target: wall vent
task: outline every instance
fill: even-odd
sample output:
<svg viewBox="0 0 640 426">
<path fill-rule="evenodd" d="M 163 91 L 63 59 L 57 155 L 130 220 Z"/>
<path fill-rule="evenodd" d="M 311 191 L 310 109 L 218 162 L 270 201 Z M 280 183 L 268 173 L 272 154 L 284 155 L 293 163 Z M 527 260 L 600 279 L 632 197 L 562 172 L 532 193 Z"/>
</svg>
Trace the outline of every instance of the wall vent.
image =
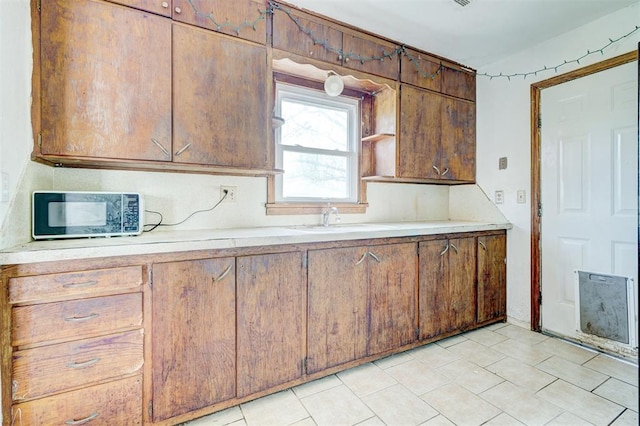
<svg viewBox="0 0 640 426">
<path fill-rule="evenodd" d="M 453 0 L 453 1 L 461 6 L 466 6 L 470 4 L 470 0 Z"/>
</svg>

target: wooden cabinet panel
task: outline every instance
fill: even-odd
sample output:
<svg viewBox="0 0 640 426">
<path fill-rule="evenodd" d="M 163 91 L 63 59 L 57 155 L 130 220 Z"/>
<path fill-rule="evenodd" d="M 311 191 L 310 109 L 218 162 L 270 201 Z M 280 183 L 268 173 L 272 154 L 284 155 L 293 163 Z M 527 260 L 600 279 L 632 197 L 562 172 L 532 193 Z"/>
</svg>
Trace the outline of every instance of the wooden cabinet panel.
<svg viewBox="0 0 640 426">
<path fill-rule="evenodd" d="M 314 43 L 314 39 L 323 41 L 326 45 L 339 49 L 342 45 L 342 32 L 338 29 L 332 27 L 330 23 L 302 12 L 287 9 L 275 8 L 273 15 L 273 38 L 272 43 L 273 47 L 294 54 L 311 58 L 330 63 L 340 64 L 339 54 L 318 43 Z M 305 34 L 300 28 L 310 31 L 311 35 Z"/>
<path fill-rule="evenodd" d="M 153 390 L 153 421 L 159 421 L 235 397 L 236 364 L 235 303 L 235 258 L 222 258 L 158 264 L 154 265 L 152 330 Z"/>
<path fill-rule="evenodd" d="M 13 400 L 17 401 L 35 398 L 125 375 L 129 375 L 140 371 L 143 361 L 143 334 L 142 329 L 124 333 L 31 349 L 17 351 L 13 353 Z"/>
<path fill-rule="evenodd" d="M 442 179 L 471 182 L 475 180 L 476 147 L 475 140 L 476 133 L 475 110 L 475 104 L 444 97 L 441 133 L 441 163 Z M 448 169 L 448 174 L 443 172 Z"/>
<path fill-rule="evenodd" d="M 173 0 L 173 7 L 172 14 L 174 20 L 225 33 L 237 37 L 263 44 L 266 42 L 266 12 L 267 6 L 265 0 Z"/>
<path fill-rule="evenodd" d="M 243 397 L 301 377 L 303 373 L 303 367 L 305 336 L 304 328 L 305 308 L 305 283 L 303 279 L 302 252 L 283 253 L 251 256 L 237 258 L 237 383 L 238 397 Z"/>
<path fill-rule="evenodd" d="M 420 263 L 419 270 L 419 312 L 420 334 L 422 339 L 430 338 L 457 330 L 461 331 L 475 323 L 476 314 L 475 301 L 475 243 L 474 237 L 448 240 L 435 240 L 420 243 L 419 248 Z"/>
<path fill-rule="evenodd" d="M 404 178 L 418 178 L 439 179 L 439 175 L 433 166 L 440 162 L 441 119 L 442 96 L 407 85 L 402 85 L 400 99 L 400 135 L 397 150 L 397 176 Z"/>
<path fill-rule="evenodd" d="M 416 339 L 415 307 L 417 283 L 417 254 L 416 245 L 412 243 L 403 244 L 383 245 L 369 247 L 369 303 L 370 321 L 368 329 L 368 356 L 403 346 L 412 342 Z"/>
<path fill-rule="evenodd" d="M 42 136 L 40 152 L 45 155 L 56 155 L 138 160 L 168 160 L 159 145 L 170 151 L 171 130 L 171 22 L 167 19 L 137 10 L 99 1 L 81 0 L 42 1 L 41 22 L 41 96 Z"/>
<path fill-rule="evenodd" d="M 13 405 L 12 410 L 12 424 L 19 425 L 44 425 L 63 424 L 72 425 L 91 424 L 114 425 L 142 425 L 142 375 L 129 378 L 111 382 L 37 400 Z"/>
<path fill-rule="evenodd" d="M 498 318 L 504 318 L 506 314 L 506 235 L 478 236 L 477 259 L 478 266 L 477 277 L 478 281 L 477 294 L 477 322 L 481 324 L 487 321 Z"/>
<path fill-rule="evenodd" d="M 142 293 L 132 293 L 128 294 L 61 302 L 16 307 L 12 308 L 12 346 L 19 346 L 63 339 L 75 339 L 109 333 L 126 328 L 140 327 L 142 323 Z"/>
<path fill-rule="evenodd" d="M 442 76 L 442 70 L 439 74 L 440 62 L 435 59 L 415 50 L 409 49 L 405 49 L 405 53 L 401 58 L 401 71 L 400 80 L 405 83 L 438 92 L 441 91 L 443 77 Z"/>
<path fill-rule="evenodd" d="M 308 254 L 308 334 L 307 343 L 308 349 L 307 372 L 312 373 L 363 357 L 367 351 L 367 278 L 365 261 L 368 255 L 367 247 L 351 247 L 339 249 L 311 250 Z"/>
<path fill-rule="evenodd" d="M 345 33 L 343 36 L 343 51 L 345 55 L 343 63 L 345 67 L 376 75 L 378 75 L 396 80 L 399 76 L 399 55 L 394 55 L 388 58 L 380 59 L 374 58 L 383 58 L 383 55 L 390 54 L 396 50 L 398 46 L 380 39 L 369 36 Z M 349 56 L 351 54 L 356 56 Z"/>
<path fill-rule="evenodd" d="M 467 71 L 458 70 L 450 67 L 444 67 L 442 73 L 442 92 L 449 95 L 459 98 L 475 101 L 476 95 L 476 79 L 475 74 Z"/>
<path fill-rule="evenodd" d="M 113 3 L 116 3 L 139 9 L 165 16 L 170 17 L 172 13 L 172 0 L 107 0 Z"/>
<path fill-rule="evenodd" d="M 32 303 L 36 301 L 57 300 L 65 300 L 82 297 L 87 297 L 138 290 L 142 283 L 142 268 L 138 266 L 116 268 L 41 275 L 9 278 L 9 303 Z"/>
<path fill-rule="evenodd" d="M 265 169 L 270 165 L 268 138 L 265 133 L 267 127 L 267 89 L 265 84 L 267 61 L 265 47 L 251 44 L 208 31 L 176 24 L 174 28 L 173 41 L 174 71 L 173 101 L 174 109 L 174 162 L 183 163 Z"/>
</svg>

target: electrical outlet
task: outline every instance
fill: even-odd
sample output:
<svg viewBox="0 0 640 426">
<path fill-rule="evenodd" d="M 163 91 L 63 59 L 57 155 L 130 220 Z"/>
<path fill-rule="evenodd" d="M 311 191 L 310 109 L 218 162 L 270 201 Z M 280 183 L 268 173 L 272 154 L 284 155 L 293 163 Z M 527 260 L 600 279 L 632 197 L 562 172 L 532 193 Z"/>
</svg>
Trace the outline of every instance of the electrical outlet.
<svg viewBox="0 0 640 426">
<path fill-rule="evenodd" d="M 503 204 L 504 202 L 504 191 L 502 190 L 496 190 L 495 192 L 494 201 L 495 199 L 495 204 Z"/>
<path fill-rule="evenodd" d="M 502 170 L 507 169 L 507 157 L 500 157 L 499 160 L 499 170 Z"/>
<path fill-rule="evenodd" d="M 517 193 L 517 203 L 521 204 L 525 204 L 526 202 L 526 191 L 524 190 L 518 190 Z"/>
<path fill-rule="evenodd" d="M 225 203 L 236 203 L 237 187 L 235 186 L 220 186 L 220 196 L 221 198 L 225 196 L 225 190 L 226 192 L 226 196 L 222 202 Z"/>
</svg>

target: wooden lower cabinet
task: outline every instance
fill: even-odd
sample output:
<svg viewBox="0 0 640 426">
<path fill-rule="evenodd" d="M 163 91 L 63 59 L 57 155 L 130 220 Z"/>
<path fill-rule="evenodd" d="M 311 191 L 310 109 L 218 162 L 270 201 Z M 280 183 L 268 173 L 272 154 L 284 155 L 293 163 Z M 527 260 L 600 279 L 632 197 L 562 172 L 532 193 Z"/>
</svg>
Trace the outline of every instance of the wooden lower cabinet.
<svg viewBox="0 0 640 426">
<path fill-rule="evenodd" d="M 303 372 L 305 332 L 304 328 L 305 314 L 305 291 L 303 276 L 303 258 L 301 252 L 282 253 L 237 257 L 237 387 L 238 397 L 244 397 L 302 377 Z"/>
<path fill-rule="evenodd" d="M 224 258 L 162 263 L 153 265 L 153 285 L 152 290 L 153 306 L 152 321 L 153 403 L 153 421 L 160 421 L 236 397 L 236 337 L 235 328 L 236 308 L 235 285 L 235 257 Z"/>
<path fill-rule="evenodd" d="M 420 242 L 419 246 L 420 266 L 419 297 L 420 339 L 428 339 L 458 330 L 462 331 L 469 328 L 475 324 L 476 316 L 476 280 L 475 237 L 452 239 L 443 239 Z"/>
<path fill-rule="evenodd" d="M 415 291 L 417 279 L 417 252 L 415 243 L 363 246 L 309 251 L 308 270 L 308 347 L 307 372 L 312 373 L 405 345 L 415 340 Z"/>
<path fill-rule="evenodd" d="M 477 236 L 477 278 L 478 282 L 477 291 L 477 320 L 478 324 L 482 324 L 492 320 L 506 318 L 506 236 L 502 232 L 501 234 L 482 236 Z"/>
</svg>

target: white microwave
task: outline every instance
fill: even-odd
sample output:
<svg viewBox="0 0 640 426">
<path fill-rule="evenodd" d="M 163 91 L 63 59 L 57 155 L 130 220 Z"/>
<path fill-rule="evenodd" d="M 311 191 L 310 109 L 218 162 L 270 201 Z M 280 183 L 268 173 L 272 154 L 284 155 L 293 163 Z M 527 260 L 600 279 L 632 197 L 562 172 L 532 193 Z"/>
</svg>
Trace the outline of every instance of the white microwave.
<svg viewBox="0 0 640 426">
<path fill-rule="evenodd" d="M 32 235 L 35 240 L 48 239 L 94 237 L 129 236 L 142 234 L 143 228 L 143 202 L 139 193 L 59 191 L 34 191 L 32 199 Z"/>
</svg>

